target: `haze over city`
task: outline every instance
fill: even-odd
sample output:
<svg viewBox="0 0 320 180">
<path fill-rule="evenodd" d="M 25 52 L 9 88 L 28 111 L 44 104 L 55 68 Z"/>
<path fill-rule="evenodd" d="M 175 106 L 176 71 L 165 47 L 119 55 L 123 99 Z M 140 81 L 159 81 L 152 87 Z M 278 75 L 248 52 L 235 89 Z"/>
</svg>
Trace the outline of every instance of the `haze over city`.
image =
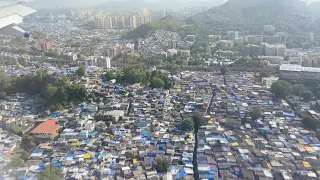
<svg viewBox="0 0 320 180">
<path fill-rule="evenodd" d="M 30 2 L 0 1 L 0 180 L 118 180 L 213 180 L 218 179 L 275 180 L 320 180 L 320 3 L 316 1 L 285 0 L 91 0 L 35 0 Z"/>
</svg>

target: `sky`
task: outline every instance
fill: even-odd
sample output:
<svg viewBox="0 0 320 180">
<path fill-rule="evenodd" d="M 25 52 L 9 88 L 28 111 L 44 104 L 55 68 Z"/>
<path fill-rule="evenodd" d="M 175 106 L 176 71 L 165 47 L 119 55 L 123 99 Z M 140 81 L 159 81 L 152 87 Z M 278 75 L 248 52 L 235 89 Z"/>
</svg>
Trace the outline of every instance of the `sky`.
<svg viewBox="0 0 320 180">
<path fill-rule="evenodd" d="M 55 6 L 59 5 L 64 4 L 67 6 L 70 6 L 76 4 L 79 6 L 83 7 L 88 6 L 93 6 L 101 4 L 105 2 L 112 1 L 125 1 L 123 0 L 0 0 L 0 6 L 2 6 L 9 5 L 9 4 L 21 1 L 27 2 L 29 1 L 33 1 L 30 3 L 32 6 L 37 5 L 42 6 L 44 5 L 50 7 L 50 5 Z M 191 1 L 196 2 L 200 2 L 207 1 L 209 0 L 180 0 L 178 1 L 186 1 L 190 2 Z M 315 2 L 320 1 L 320 0 L 303 0 L 301 1 L 305 1 L 309 4 L 313 2 Z M 146 0 L 144 1 L 152 2 L 156 1 L 160 2 L 163 0 Z M 224 2 L 229 1 L 227 0 L 223 0 Z"/>
</svg>

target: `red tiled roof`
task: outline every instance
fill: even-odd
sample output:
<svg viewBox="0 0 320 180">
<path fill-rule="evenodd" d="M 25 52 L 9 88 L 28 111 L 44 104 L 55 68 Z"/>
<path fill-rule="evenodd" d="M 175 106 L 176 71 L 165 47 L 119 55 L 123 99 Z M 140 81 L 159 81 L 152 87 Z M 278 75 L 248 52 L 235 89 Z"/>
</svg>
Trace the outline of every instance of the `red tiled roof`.
<svg viewBox="0 0 320 180">
<path fill-rule="evenodd" d="M 48 120 L 44 122 L 37 126 L 32 132 L 33 134 L 46 133 L 46 134 L 53 133 L 60 127 L 57 123 L 59 121 L 55 120 Z"/>
</svg>

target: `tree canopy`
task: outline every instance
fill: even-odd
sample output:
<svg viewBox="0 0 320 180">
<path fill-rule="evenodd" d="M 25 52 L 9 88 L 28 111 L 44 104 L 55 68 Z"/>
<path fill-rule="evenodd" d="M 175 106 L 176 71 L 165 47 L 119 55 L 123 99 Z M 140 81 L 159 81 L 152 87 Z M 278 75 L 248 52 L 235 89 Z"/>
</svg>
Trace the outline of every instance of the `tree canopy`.
<svg viewBox="0 0 320 180">
<path fill-rule="evenodd" d="M 302 96 L 305 91 L 306 93 L 306 88 L 301 84 L 295 84 L 291 86 L 291 92 L 292 94 L 300 97 Z"/>
<path fill-rule="evenodd" d="M 314 93 L 313 95 L 312 91 L 307 90 L 309 91 L 304 91 L 302 94 L 303 99 L 306 101 L 311 101 L 314 97 Z"/>
<path fill-rule="evenodd" d="M 252 120 L 255 120 L 261 117 L 262 115 L 262 111 L 261 107 L 257 106 L 254 107 L 249 111 L 246 113 L 246 116 L 250 116 Z"/>
<path fill-rule="evenodd" d="M 8 94 L 18 93 L 39 94 L 42 96 L 45 101 L 45 104 L 47 108 L 51 106 L 54 107 L 60 107 L 63 105 L 67 105 L 70 103 L 74 103 L 83 102 L 87 97 L 87 91 L 86 87 L 79 83 L 70 83 L 68 78 L 64 77 L 57 78 L 53 75 L 49 75 L 46 70 L 39 69 L 35 74 L 30 74 L 23 76 L 16 76 L 14 75 L 10 77 L 6 76 L 0 74 L 0 92 L 4 92 Z"/>
<path fill-rule="evenodd" d="M 20 146 L 22 149 L 28 152 L 32 150 L 36 147 L 36 145 L 34 141 L 34 138 L 31 136 L 24 134 L 22 137 L 21 143 Z"/>
<path fill-rule="evenodd" d="M 104 79 L 108 81 L 113 80 L 111 79 L 116 79 L 116 75 L 111 71 L 107 71 L 104 75 Z"/>
<path fill-rule="evenodd" d="M 288 96 L 296 96 L 301 97 L 306 101 L 311 101 L 315 96 L 313 92 L 309 90 L 302 84 L 293 84 L 293 85 L 286 81 L 282 80 L 278 80 L 278 81 L 272 84 L 271 88 L 271 92 L 274 93 L 277 98 L 281 98 L 282 99 L 287 97 Z M 317 97 L 318 91 L 319 89 L 320 91 L 320 86 L 313 89 L 313 90 L 316 94 Z"/>
<path fill-rule="evenodd" d="M 59 180 L 64 179 L 64 176 L 61 170 L 58 168 L 54 166 L 50 166 L 46 167 L 43 171 L 41 171 L 39 176 L 39 180 Z"/>
<path fill-rule="evenodd" d="M 194 119 L 188 118 L 186 119 L 183 121 L 182 121 L 181 125 L 181 129 L 184 131 L 194 131 L 194 128 L 195 124 L 193 120 Z"/>
<path fill-rule="evenodd" d="M 157 77 L 153 77 L 150 82 L 150 87 L 155 88 L 159 88 L 164 87 L 165 83 L 161 78 Z"/>
<path fill-rule="evenodd" d="M 157 169 L 159 173 L 165 173 L 167 172 L 169 167 L 171 163 L 169 159 L 170 158 L 163 157 L 158 158 L 156 159 Z"/>
<path fill-rule="evenodd" d="M 223 75 L 229 72 L 228 68 L 224 66 L 225 67 L 221 67 L 220 70 L 221 74 L 223 74 Z"/>
<path fill-rule="evenodd" d="M 287 97 L 290 93 L 291 88 L 291 84 L 287 82 L 282 80 L 280 80 L 276 81 L 276 82 L 272 84 L 271 88 L 271 92 L 274 93 L 277 98 L 283 99 Z"/>
<path fill-rule="evenodd" d="M 44 53 L 44 55 L 49 57 L 56 58 L 60 58 L 61 56 L 61 54 L 59 52 L 52 50 L 49 51 Z"/>
<path fill-rule="evenodd" d="M 79 76 L 85 76 L 86 72 L 86 67 L 84 66 L 80 66 L 76 71 L 76 75 Z"/>
<path fill-rule="evenodd" d="M 202 126 L 205 125 L 205 122 L 203 117 L 199 115 L 195 115 L 192 119 L 193 119 L 195 129 L 197 130 L 198 129 Z"/>
<path fill-rule="evenodd" d="M 6 125 L 6 130 L 7 130 L 11 133 L 17 135 L 22 134 L 22 128 L 16 124 L 14 123 L 10 123 Z"/>
<path fill-rule="evenodd" d="M 150 71 L 145 65 L 139 64 L 135 64 L 137 65 L 129 65 L 125 67 L 120 71 L 114 72 L 116 73 L 110 72 L 110 71 L 105 74 L 105 79 L 107 80 L 116 79 L 117 83 L 124 83 L 131 84 L 138 83 L 149 84 L 150 87 L 155 88 L 163 88 L 168 89 L 172 87 L 173 86 L 173 82 L 172 81 L 168 76 L 164 74 L 159 71 Z"/>
<path fill-rule="evenodd" d="M 303 118 L 302 122 L 305 127 L 313 130 L 317 130 L 320 129 L 320 121 L 317 120 L 311 116 L 307 115 L 306 114 Z"/>
<path fill-rule="evenodd" d="M 11 160 L 8 165 L 11 167 L 17 168 L 22 167 L 24 167 L 25 163 L 23 159 L 22 158 L 18 156 L 14 156 Z"/>
</svg>

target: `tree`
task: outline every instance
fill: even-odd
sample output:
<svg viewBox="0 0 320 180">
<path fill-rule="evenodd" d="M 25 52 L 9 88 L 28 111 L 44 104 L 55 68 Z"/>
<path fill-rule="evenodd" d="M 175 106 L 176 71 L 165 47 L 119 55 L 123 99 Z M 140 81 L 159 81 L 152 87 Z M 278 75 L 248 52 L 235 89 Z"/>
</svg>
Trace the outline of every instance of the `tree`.
<svg viewBox="0 0 320 180">
<path fill-rule="evenodd" d="M 320 98 L 320 85 L 317 85 L 313 90 L 314 93 L 317 98 Z"/>
<path fill-rule="evenodd" d="M 150 87 L 155 88 L 160 88 L 165 86 L 165 82 L 160 78 L 156 77 L 153 77 L 150 83 Z"/>
<path fill-rule="evenodd" d="M 290 57 L 289 56 L 285 56 L 284 59 L 284 61 L 288 61 Z"/>
<path fill-rule="evenodd" d="M 107 71 L 105 75 L 104 74 L 104 78 L 108 81 L 109 81 L 116 78 L 115 74 L 111 71 Z"/>
<path fill-rule="evenodd" d="M 269 77 L 269 73 L 267 72 L 263 72 L 261 73 L 260 74 L 260 80 L 262 80 L 262 78 L 267 77 Z"/>
<path fill-rule="evenodd" d="M 11 123 L 6 125 L 6 129 L 13 134 L 18 135 L 18 134 L 22 134 L 22 128 L 15 124 L 15 123 Z"/>
<path fill-rule="evenodd" d="M 36 63 L 35 65 L 36 69 L 38 69 L 42 66 L 41 65 L 40 63 Z"/>
<path fill-rule="evenodd" d="M 253 109 L 246 113 L 246 116 L 250 116 L 252 120 L 255 120 L 261 117 L 262 115 L 262 109 L 260 107 L 256 106 L 252 108 Z"/>
<path fill-rule="evenodd" d="M 176 107 L 178 111 L 179 109 L 179 112 L 181 108 L 181 104 L 177 104 Z"/>
<path fill-rule="evenodd" d="M 51 50 L 49 51 L 44 53 L 44 55 L 50 57 L 55 58 L 59 58 L 61 56 L 59 52 Z"/>
<path fill-rule="evenodd" d="M 306 89 L 302 84 L 296 84 L 292 85 L 291 89 L 291 93 L 296 96 L 302 97 L 303 93 L 307 90 Z"/>
<path fill-rule="evenodd" d="M 29 152 L 35 148 L 36 146 L 35 141 L 34 143 L 34 138 L 31 136 L 24 134 L 22 137 L 21 143 L 20 146 L 22 149 L 28 152 Z"/>
<path fill-rule="evenodd" d="M 39 176 L 39 180 L 59 180 L 64 179 L 64 176 L 61 170 L 58 168 L 54 166 L 49 166 L 44 169 L 44 170 L 40 172 Z"/>
<path fill-rule="evenodd" d="M 306 114 L 303 118 L 302 122 L 305 127 L 313 130 L 318 130 L 320 127 L 320 121 L 317 120 L 311 116 L 307 115 Z"/>
<path fill-rule="evenodd" d="M 276 82 L 272 84 L 271 88 L 271 92 L 274 93 L 277 98 L 283 99 L 287 97 L 290 93 L 291 89 L 291 84 L 287 82 L 282 80 L 280 80 L 276 81 Z"/>
<path fill-rule="evenodd" d="M 314 98 L 314 94 L 310 91 L 307 91 L 303 92 L 302 96 L 305 101 L 310 101 Z"/>
<path fill-rule="evenodd" d="M 29 157 L 29 153 L 25 151 L 22 151 L 21 156 L 21 158 L 25 161 L 27 161 Z"/>
<path fill-rule="evenodd" d="M 6 97 L 7 95 L 7 93 L 5 92 L 0 92 L 0 99 L 2 99 Z"/>
<path fill-rule="evenodd" d="M 170 63 L 167 63 L 165 66 L 166 70 L 167 70 L 172 74 L 178 74 L 176 73 L 180 72 L 181 69 L 179 65 L 172 63 L 168 62 Z"/>
<path fill-rule="evenodd" d="M 11 160 L 8 165 L 11 167 L 17 168 L 22 167 L 26 166 L 25 165 L 25 162 L 24 161 L 21 157 L 17 156 L 14 156 Z"/>
<path fill-rule="evenodd" d="M 181 129 L 184 131 L 194 131 L 195 125 L 194 121 L 192 120 L 194 119 L 189 118 L 187 120 L 186 118 L 183 122 L 182 120 L 181 127 Z"/>
<path fill-rule="evenodd" d="M 43 93 L 44 94 L 42 94 L 45 99 L 49 100 L 56 95 L 56 94 L 58 90 L 58 88 L 54 86 L 51 85 L 47 86 L 47 87 Z"/>
<path fill-rule="evenodd" d="M 81 66 L 77 69 L 76 74 L 78 76 L 85 76 L 86 72 L 86 70 L 85 66 Z"/>
<path fill-rule="evenodd" d="M 225 74 L 229 72 L 228 68 L 224 66 L 225 67 L 221 67 L 220 70 L 221 74 L 225 75 Z"/>
<path fill-rule="evenodd" d="M 165 173 L 167 172 L 170 165 L 171 164 L 169 158 L 161 157 L 156 159 L 157 169 L 159 173 Z"/>
<path fill-rule="evenodd" d="M 204 118 L 199 115 L 195 115 L 193 118 L 193 119 L 195 130 L 198 130 L 201 126 L 205 125 L 205 123 Z"/>
</svg>

